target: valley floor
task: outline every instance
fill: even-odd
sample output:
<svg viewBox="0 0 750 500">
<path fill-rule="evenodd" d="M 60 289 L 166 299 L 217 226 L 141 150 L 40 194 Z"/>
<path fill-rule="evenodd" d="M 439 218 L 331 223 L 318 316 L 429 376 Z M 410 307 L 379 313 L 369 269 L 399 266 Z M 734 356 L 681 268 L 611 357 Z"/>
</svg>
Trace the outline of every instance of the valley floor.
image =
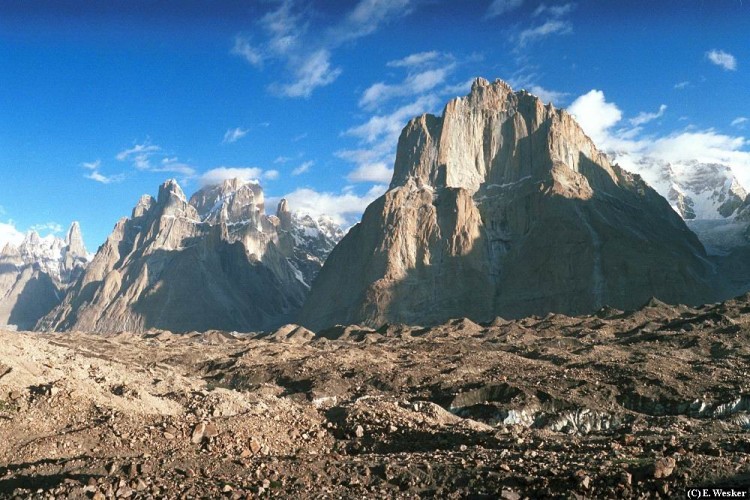
<svg viewBox="0 0 750 500">
<path fill-rule="evenodd" d="M 688 486 L 750 484 L 750 304 L 747 297 L 698 309 L 654 303 L 629 314 L 607 308 L 592 316 L 574 318 L 558 315 L 480 325 L 461 319 L 430 329 L 391 325 L 376 331 L 355 327 L 330 329 L 313 338 L 304 329 L 287 329 L 267 337 L 213 332 L 178 336 L 167 332 L 109 335 L 0 332 L 0 497 L 145 498 L 249 497 L 410 498 L 414 497 L 475 498 L 634 498 L 683 497 Z"/>
</svg>

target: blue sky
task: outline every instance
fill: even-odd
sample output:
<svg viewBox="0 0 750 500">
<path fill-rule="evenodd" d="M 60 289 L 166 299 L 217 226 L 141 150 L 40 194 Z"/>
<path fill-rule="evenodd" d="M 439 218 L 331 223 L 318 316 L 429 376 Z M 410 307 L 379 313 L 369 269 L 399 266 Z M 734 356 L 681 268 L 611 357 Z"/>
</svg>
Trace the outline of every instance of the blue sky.
<svg viewBox="0 0 750 500">
<path fill-rule="evenodd" d="M 349 225 L 388 184 L 398 134 L 409 118 L 424 112 L 439 112 L 450 98 L 466 94 L 472 77 L 500 78 L 574 111 L 588 133 L 606 149 L 657 150 L 666 157 L 691 155 L 730 162 L 743 183 L 750 181 L 748 71 L 750 59 L 750 0 L 595 1 L 481 0 L 240 1 L 216 0 L 90 2 L 63 0 L 0 0 L 0 241 L 13 240 L 31 227 L 46 233 L 64 230 L 72 220 L 80 220 L 90 251 L 102 243 L 118 218 L 129 215 L 140 194 L 153 193 L 164 179 L 176 177 L 189 195 L 203 184 L 233 175 L 260 179 L 271 201 L 288 195 L 293 207 L 329 213 Z"/>
</svg>

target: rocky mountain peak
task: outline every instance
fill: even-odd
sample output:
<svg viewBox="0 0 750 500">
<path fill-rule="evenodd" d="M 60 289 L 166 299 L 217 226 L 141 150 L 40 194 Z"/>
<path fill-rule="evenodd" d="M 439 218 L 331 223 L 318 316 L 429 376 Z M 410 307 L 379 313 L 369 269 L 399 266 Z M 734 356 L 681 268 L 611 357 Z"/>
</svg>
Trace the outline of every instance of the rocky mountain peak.
<svg viewBox="0 0 750 500">
<path fill-rule="evenodd" d="M 600 153 L 567 112 L 545 104 L 537 97 L 524 91 L 514 92 L 507 83 L 500 80 L 491 83 L 483 79 L 476 79 L 468 96 L 452 99 L 446 106 L 441 117 L 426 114 L 413 119 L 402 132 L 399 142 L 391 188 L 405 185 L 410 178 L 418 186 L 462 188 L 473 194 L 482 188 L 488 189 L 520 182 L 532 183 L 547 180 L 551 189 L 565 196 L 587 198 L 590 194 L 591 182 L 595 182 L 598 188 L 608 189 L 610 184 L 617 184 L 619 179 L 606 157 Z M 597 175 L 586 175 L 582 170 L 596 165 Z"/>
<path fill-rule="evenodd" d="M 191 196 L 190 203 L 196 210 L 202 221 L 212 223 L 247 223 L 262 229 L 261 220 L 265 214 L 265 203 L 264 194 L 261 186 L 255 182 L 235 178 L 225 180 L 219 184 L 205 186 Z"/>
<path fill-rule="evenodd" d="M 175 179 L 171 179 L 160 185 L 156 205 L 160 206 L 160 216 L 166 216 L 197 218 L 194 209 L 189 204 L 183 191 Z"/>
<path fill-rule="evenodd" d="M 29 230 L 26 234 L 20 246 L 30 248 L 39 246 L 41 243 L 41 239 L 39 234 L 35 230 Z"/>
<path fill-rule="evenodd" d="M 144 216 L 156 203 L 156 201 L 151 195 L 143 194 L 132 211 L 131 218 L 138 218 Z"/>
<path fill-rule="evenodd" d="M 88 257 L 81 233 L 79 223 L 73 222 L 64 240 L 51 234 L 41 238 L 36 231 L 29 231 L 18 247 L 8 243 L 0 255 L 0 320 L 0 324 L 14 325 L 22 329 L 32 328 L 38 320 L 60 302 L 62 295 L 79 277 L 88 263 Z"/>
<path fill-rule="evenodd" d="M 441 116 L 427 114 L 411 119 L 400 135 L 390 189 L 366 209 L 360 224 L 352 228 L 331 254 L 317 278 L 301 314 L 300 323 L 313 329 L 334 324 L 365 323 L 374 327 L 393 322 L 427 324 L 463 316 L 482 321 L 498 316 L 512 317 L 553 312 L 575 314 L 594 311 L 607 304 L 624 309 L 638 306 L 651 296 L 675 302 L 699 302 L 714 294 L 704 248 L 662 197 L 639 178 L 611 164 L 567 112 L 546 104 L 526 91 L 514 92 L 505 82 L 476 79 L 469 95 L 448 101 Z"/>
<path fill-rule="evenodd" d="M 66 235 L 65 242 L 67 252 L 72 255 L 85 257 L 87 255 L 87 251 L 85 247 L 79 223 L 75 220 L 71 225 Z"/>
<path fill-rule="evenodd" d="M 277 208 L 276 215 L 279 220 L 280 228 L 284 230 L 289 230 L 292 226 L 292 214 L 289 208 L 288 200 L 282 198 L 279 202 Z"/>
<path fill-rule="evenodd" d="M 20 257 L 20 253 L 17 247 L 8 241 L 0 252 L 0 256 L 5 257 Z"/>
</svg>

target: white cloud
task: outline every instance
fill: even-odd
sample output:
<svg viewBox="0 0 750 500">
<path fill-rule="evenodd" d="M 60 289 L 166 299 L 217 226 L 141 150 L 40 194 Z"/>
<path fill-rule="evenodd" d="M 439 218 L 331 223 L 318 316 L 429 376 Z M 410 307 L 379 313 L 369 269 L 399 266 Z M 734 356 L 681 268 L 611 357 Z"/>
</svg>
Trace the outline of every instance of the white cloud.
<svg viewBox="0 0 750 500">
<path fill-rule="evenodd" d="M 261 168 L 255 167 L 218 167 L 202 174 L 199 178 L 199 183 L 203 186 L 208 185 L 219 184 L 226 180 L 237 178 L 245 182 L 256 181 L 261 178 L 263 171 Z"/>
<path fill-rule="evenodd" d="M 737 66 L 736 58 L 733 55 L 721 50 L 714 49 L 709 51 L 705 54 L 709 61 L 725 70 L 732 71 L 736 70 Z"/>
<path fill-rule="evenodd" d="M 278 156 L 274 161 L 275 164 L 282 164 L 286 163 L 292 159 L 292 158 L 284 156 Z"/>
<path fill-rule="evenodd" d="M 188 164 L 181 162 L 176 158 L 165 158 L 161 160 L 160 165 L 151 167 L 150 170 L 154 172 L 168 172 L 177 173 L 187 177 L 191 177 L 195 175 L 196 171 L 194 167 Z"/>
<path fill-rule="evenodd" d="M 664 159 L 674 161 L 696 159 L 703 161 L 730 162 L 733 155 L 746 145 L 745 139 L 741 137 L 733 137 L 717 133 L 711 129 L 700 131 L 688 131 L 676 133 L 654 140 L 649 152 Z"/>
<path fill-rule="evenodd" d="M 89 172 L 84 174 L 84 178 L 90 179 L 103 184 L 108 184 L 122 181 L 124 178 L 124 174 L 104 175 L 100 171 L 102 164 L 101 160 L 97 159 L 96 161 L 90 162 L 84 162 L 80 165 Z"/>
<path fill-rule="evenodd" d="M 749 145 L 746 138 L 721 134 L 712 129 L 704 130 L 688 130 L 673 133 L 667 136 L 650 141 L 644 141 L 646 145 L 641 152 L 673 162 L 683 160 L 696 160 L 708 163 L 719 163 L 729 165 L 736 177 L 743 186 L 750 187 L 750 153 L 747 149 Z"/>
<path fill-rule="evenodd" d="M 348 129 L 345 134 L 359 138 L 368 143 L 374 143 L 380 140 L 385 140 L 394 145 L 402 129 L 410 118 L 417 116 L 434 108 L 439 102 L 438 97 L 432 94 L 421 96 L 411 103 L 400 107 L 388 114 L 372 116 L 368 121 L 360 125 Z"/>
<path fill-rule="evenodd" d="M 124 150 L 120 152 L 115 156 L 118 161 L 124 161 L 131 157 L 140 156 L 146 155 L 147 156 L 160 151 L 162 149 L 156 145 L 152 145 L 147 142 L 143 144 L 137 144 L 131 148 Z"/>
<path fill-rule="evenodd" d="M 54 222 L 48 222 L 46 223 L 33 225 L 29 229 L 36 232 L 40 234 L 45 233 L 57 234 L 63 232 L 64 228 L 61 224 Z"/>
<path fill-rule="evenodd" d="M 671 162 L 694 160 L 710 163 L 720 163 L 728 165 L 743 186 L 750 186 L 750 151 L 747 151 L 749 144 L 744 137 L 721 134 L 712 129 L 698 130 L 690 126 L 681 131 L 676 131 L 664 136 L 642 136 L 640 127 L 628 128 L 615 128 L 622 117 L 622 113 L 616 104 L 606 101 L 604 94 L 598 90 L 593 90 L 576 99 L 568 109 L 576 118 L 584 130 L 603 151 L 612 150 L 622 153 L 627 153 L 635 157 L 644 156 L 652 156 Z"/>
<path fill-rule="evenodd" d="M 561 35 L 573 33 L 572 24 L 568 21 L 559 20 L 555 19 L 551 19 L 537 26 L 523 30 L 520 34 L 518 39 L 521 47 L 523 47 L 530 43 L 550 35 L 556 34 Z"/>
<path fill-rule="evenodd" d="M 375 83 L 365 90 L 358 104 L 367 109 L 371 109 L 393 98 L 414 95 L 429 91 L 444 83 L 448 75 L 456 67 L 452 62 L 442 67 L 425 70 L 418 73 L 408 75 L 401 83 L 388 85 L 382 82 Z"/>
<path fill-rule="evenodd" d="M 398 60 L 394 60 L 387 63 L 387 67 L 404 67 L 411 68 L 409 67 L 420 66 L 432 62 L 440 56 L 440 53 L 436 51 L 423 52 L 415 53 Z"/>
<path fill-rule="evenodd" d="M 663 116 L 667 108 L 667 105 L 661 104 L 657 112 L 641 112 L 635 117 L 629 120 L 632 125 L 636 127 L 642 125 L 659 118 Z"/>
<path fill-rule="evenodd" d="M 278 170 L 270 169 L 272 170 L 267 170 L 263 173 L 262 178 L 268 180 L 275 180 L 279 178 L 280 173 Z"/>
<path fill-rule="evenodd" d="M 281 94 L 290 97 L 303 97 L 308 98 L 316 88 L 326 86 L 334 81 L 341 73 L 341 69 L 332 67 L 330 61 L 330 54 L 328 50 L 321 49 L 306 56 L 300 63 L 294 71 L 295 77 L 295 83 L 285 84 L 280 87 Z"/>
<path fill-rule="evenodd" d="M 21 244 L 24 238 L 24 234 L 16 229 L 16 228 L 12 221 L 6 223 L 0 222 L 0 251 L 9 243 L 15 246 L 17 246 Z"/>
<path fill-rule="evenodd" d="M 577 98 L 567 109 L 576 119 L 579 124 L 594 142 L 597 146 L 606 148 L 609 137 L 610 139 L 609 129 L 622 119 L 622 111 L 613 103 L 607 102 L 605 98 L 604 93 L 600 90 L 593 89 L 587 93 Z"/>
<path fill-rule="evenodd" d="M 564 92 L 547 89 L 536 83 L 537 75 L 530 73 L 519 72 L 511 78 L 506 81 L 513 89 L 517 90 L 524 89 L 540 98 L 544 102 L 551 102 L 559 106 L 565 99 L 568 94 Z"/>
<path fill-rule="evenodd" d="M 102 174 L 98 171 L 95 170 L 83 176 L 86 178 L 104 184 L 116 183 L 121 181 L 125 178 L 123 174 L 118 174 L 107 176 Z"/>
<path fill-rule="evenodd" d="M 366 193 L 360 196 L 350 190 L 339 193 L 319 192 L 309 188 L 300 188 L 283 196 L 288 200 L 290 208 L 294 211 L 298 211 L 315 216 L 326 215 L 331 217 L 337 224 L 350 225 L 357 221 L 361 214 L 369 204 L 383 194 L 387 190 L 387 185 L 374 185 Z"/>
<path fill-rule="evenodd" d="M 186 163 L 182 162 L 176 157 L 170 157 L 164 154 L 160 146 L 146 142 L 142 144 L 137 144 L 131 148 L 122 151 L 116 155 L 116 159 L 120 161 L 130 161 L 135 168 L 140 171 L 155 172 L 167 172 L 181 174 L 186 178 L 190 178 L 195 175 L 196 169 L 192 166 Z M 95 171 L 85 177 L 105 184 L 122 180 L 122 176 L 104 176 L 99 171 Z M 157 160 L 156 163 L 152 163 L 152 159 Z"/>
<path fill-rule="evenodd" d="M 549 6 L 545 4 L 540 4 L 535 10 L 532 15 L 533 17 L 537 17 L 541 15 L 547 15 L 553 17 L 561 17 L 569 13 L 576 8 L 576 3 L 568 3 L 566 4 Z"/>
<path fill-rule="evenodd" d="M 314 163 L 313 161 L 305 161 L 300 165 L 296 168 L 292 170 L 291 175 L 293 176 L 297 176 L 303 173 L 308 172 L 310 168 Z"/>
<path fill-rule="evenodd" d="M 332 29 L 329 35 L 334 45 L 338 45 L 344 42 L 374 33 L 380 26 L 395 18 L 404 16 L 412 12 L 412 0 L 361 0 L 347 15 L 342 23 Z"/>
<path fill-rule="evenodd" d="M 249 130 L 238 127 L 237 128 L 229 129 L 225 132 L 222 143 L 233 143 L 245 136 Z"/>
<path fill-rule="evenodd" d="M 748 121 L 748 117 L 738 117 L 731 121 L 731 126 L 742 128 Z"/>
<path fill-rule="evenodd" d="M 282 0 L 276 9 L 268 12 L 257 23 L 264 35 L 261 43 L 253 45 L 247 36 L 238 35 L 230 52 L 243 58 L 257 68 L 262 67 L 264 62 L 271 60 L 283 64 L 292 81 L 272 83 L 268 88 L 281 96 L 307 98 L 318 88 L 327 86 L 337 79 L 343 71 L 330 61 L 332 52 L 343 44 L 374 33 L 381 25 L 412 12 L 412 0 L 361 0 L 337 22 L 329 26 L 314 26 L 314 22 L 320 19 L 309 5 L 291 0 Z"/>
<path fill-rule="evenodd" d="M 690 81 L 683 81 L 676 83 L 674 86 L 675 89 L 681 90 L 687 88 L 689 85 L 690 87 Z"/>
<path fill-rule="evenodd" d="M 487 19 L 493 18 L 514 10 L 518 8 L 522 5 L 524 0 L 493 0 L 489 6 L 485 15 Z"/>
<path fill-rule="evenodd" d="M 390 183 L 393 175 L 393 169 L 389 168 L 385 163 L 381 162 L 359 165 L 356 169 L 352 171 L 347 175 L 347 179 L 352 182 L 374 182 L 384 184 Z"/>
<path fill-rule="evenodd" d="M 257 67 L 261 67 L 263 63 L 264 57 L 261 51 L 251 45 L 248 39 L 239 35 L 235 37 L 235 44 L 231 50 L 231 54 L 238 55 L 244 58 L 250 64 Z"/>
<path fill-rule="evenodd" d="M 92 162 L 84 162 L 80 165 L 83 167 L 90 170 L 97 170 L 100 168 L 101 164 L 101 160 L 97 159 L 96 161 Z"/>
<path fill-rule="evenodd" d="M 152 166 L 150 162 L 150 158 L 162 150 L 159 146 L 150 144 L 148 142 L 141 144 L 137 144 L 131 148 L 121 151 L 116 156 L 117 161 L 126 161 L 130 160 L 135 168 L 139 170 L 151 170 Z"/>
<path fill-rule="evenodd" d="M 226 180 L 237 178 L 245 182 L 257 182 L 261 179 L 268 180 L 274 180 L 278 178 L 280 174 L 278 170 L 269 170 L 265 171 L 258 167 L 228 167 L 222 166 L 207 171 L 200 176 L 198 180 L 201 186 L 219 184 Z"/>
</svg>

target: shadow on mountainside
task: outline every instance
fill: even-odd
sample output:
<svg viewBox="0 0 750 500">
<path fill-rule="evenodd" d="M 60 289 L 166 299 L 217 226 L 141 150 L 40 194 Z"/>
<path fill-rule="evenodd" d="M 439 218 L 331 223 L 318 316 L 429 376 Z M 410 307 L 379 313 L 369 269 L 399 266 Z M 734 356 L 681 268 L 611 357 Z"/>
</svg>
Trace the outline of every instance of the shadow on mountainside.
<svg viewBox="0 0 750 500">
<path fill-rule="evenodd" d="M 624 309 L 635 309 L 654 296 L 668 303 L 699 304 L 729 297 L 701 243 L 661 197 L 638 178 L 619 174 L 619 185 L 598 165 L 581 153 L 579 169 L 593 187 L 593 197 L 564 197 L 566 178 L 526 179 L 508 187 L 501 185 L 485 186 L 474 195 L 477 209 L 468 205 L 469 192 L 461 188 L 442 188 L 433 203 L 437 214 L 438 237 L 429 242 L 429 263 L 424 263 L 424 248 L 419 248 L 415 266 L 405 271 L 403 279 L 388 280 L 387 246 L 378 237 L 378 227 L 387 233 L 403 214 L 387 214 L 397 220 L 383 220 L 387 193 L 367 208 L 363 219 L 335 249 L 313 287 L 312 299 L 306 304 L 301 323 L 316 330 L 336 324 L 363 322 L 376 327 L 386 323 L 433 325 L 455 317 L 467 317 L 475 321 L 487 321 L 497 316 L 516 318 L 553 312 L 571 315 L 591 313 L 606 305 Z M 481 218 L 479 237 L 474 237 L 459 219 L 473 218 L 472 210 L 477 210 Z M 332 312 L 315 314 L 333 303 Z M 316 289 L 325 289 L 325 295 L 316 293 Z"/>
<path fill-rule="evenodd" d="M 17 299 L 15 304 L 11 311 L 7 323 L 15 325 L 22 330 L 28 330 L 33 328 L 36 324 L 38 320 L 47 314 L 56 306 L 60 303 L 59 291 L 50 276 L 42 272 L 36 272 L 25 284 Z"/>
<path fill-rule="evenodd" d="M 199 246 L 191 246 L 179 251 L 155 251 L 147 260 L 148 265 L 159 263 L 153 271 L 151 267 L 144 271 L 148 276 L 148 285 L 132 305 L 133 313 L 142 317 L 143 329 L 156 328 L 177 332 L 204 331 L 213 329 L 231 331 L 252 331 L 272 329 L 288 322 L 301 306 L 303 297 L 289 294 L 288 290 L 275 274 L 260 261 L 249 259 L 242 244 L 237 242 L 223 245 L 216 251 L 206 251 Z M 237 265 L 237 260 L 244 261 L 244 265 Z"/>
</svg>

